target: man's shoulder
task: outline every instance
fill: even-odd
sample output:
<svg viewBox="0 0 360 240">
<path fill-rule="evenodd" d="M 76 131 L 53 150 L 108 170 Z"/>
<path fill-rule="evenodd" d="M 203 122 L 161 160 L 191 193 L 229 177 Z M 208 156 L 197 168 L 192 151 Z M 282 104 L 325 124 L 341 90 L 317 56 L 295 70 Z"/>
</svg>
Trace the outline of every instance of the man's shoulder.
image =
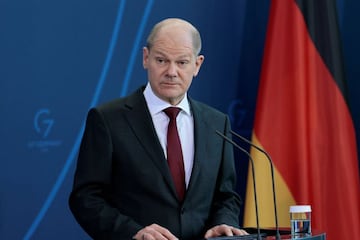
<svg viewBox="0 0 360 240">
<path fill-rule="evenodd" d="M 101 104 L 96 107 L 99 110 L 103 112 L 111 112 L 120 110 L 126 108 L 130 108 L 136 104 L 144 99 L 142 92 L 143 92 L 143 88 L 141 87 L 132 93 L 124 97 L 116 98 L 108 101 Z"/>
<path fill-rule="evenodd" d="M 209 114 L 221 117 L 225 117 L 226 115 L 225 113 L 203 102 L 197 101 L 199 100 L 190 99 L 190 104 L 192 108 L 193 111 L 196 111 L 201 112 L 207 114 Z"/>
<path fill-rule="evenodd" d="M 108 101 L 102 103 L 97 106 L 96 105 L 96 109 L 100 110 L 101 111 L 108 111 L 115 110 L 122 107 L 126 101 L 126 99 L 129 97 L 121 97 L 123 98 L 118 98 L 112 99 Z"/>
</svg>

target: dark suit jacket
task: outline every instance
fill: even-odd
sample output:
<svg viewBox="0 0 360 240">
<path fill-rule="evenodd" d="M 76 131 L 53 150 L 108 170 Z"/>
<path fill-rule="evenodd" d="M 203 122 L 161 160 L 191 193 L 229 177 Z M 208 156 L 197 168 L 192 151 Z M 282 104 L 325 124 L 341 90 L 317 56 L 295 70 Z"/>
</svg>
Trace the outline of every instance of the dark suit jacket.
<svg viewBox="0 0 360 240">
<path fill-rule="evenodd" d="M 181 240 L 201 239 L 207 229 L 213 226 L 224 223 L 238 227 L 238 220 L 240 201 L 238 196 L 234 190 L 236 178 L 232 147 L 216 134 L 215 130 L 225 133 L 229 131 L 230 125 L 228 117 L 212 108 L 191 99 L 190 103 L 194 118 L 195 155 L 191 178 L 183 203 L 178 202 L 174 185 L 148 109 L 141 89 L 128 97 L 112 101 L 97 108 L 91 109 L 88 114 L 86 126 L 79 153 L 73 188 L 69 201 L 71 210 L 78 222 L 87 233 L 95 239 L 131 239 L 142 227 L 155 223 L 167 228 Z"/>
</svg>

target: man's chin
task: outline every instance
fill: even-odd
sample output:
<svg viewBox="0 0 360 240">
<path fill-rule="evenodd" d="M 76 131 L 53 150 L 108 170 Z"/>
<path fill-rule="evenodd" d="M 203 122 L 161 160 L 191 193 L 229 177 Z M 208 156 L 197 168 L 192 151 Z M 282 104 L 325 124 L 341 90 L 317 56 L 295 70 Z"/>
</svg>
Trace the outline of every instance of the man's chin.
<svg viewBox="0 0 360 240">
<path fill-rule="evenodd" d="M 167 95 L 165 95 L 164 98 L 161 99 L 166 100 L 164 101 L 168 102 L 173 105 L 177 105 L 183 98 L 183 95 L 178 96 L 180 95 L 176 94 L 178 95 L 171 94 L 173 95 L 169 94 Z"/>
</svg>

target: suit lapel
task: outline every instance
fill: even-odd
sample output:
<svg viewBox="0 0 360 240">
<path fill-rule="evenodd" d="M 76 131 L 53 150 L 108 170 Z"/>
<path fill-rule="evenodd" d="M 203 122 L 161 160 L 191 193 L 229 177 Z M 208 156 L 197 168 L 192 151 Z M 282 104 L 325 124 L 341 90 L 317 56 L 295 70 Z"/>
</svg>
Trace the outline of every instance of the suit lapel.
<svg viewBox="0 0 360 240">
<path fill-rule="evenodd" d="M 187 193 L 190 195 L 192 191 L 198 191 L 198 185 L 197 181 L 199 181 L 199 174 L 201 170 L 207 155 L 207 145 L 209 137 L 208 138 L 209 128 L 208 123 L 207 123 L 205 114 L 196 102 L 190 100 L 192 110 L 194 119 L 194 141 L 195 147 L 194 160 L 192 172 L 190 181 Z"/>
<path fill-rule="evenodd" d="M 148 110 L 145 99 L 142 93 L 143 89 L 139 89 L 136 93 L 131 96 L 126 103 L 129 110 L 126 116 L 128 123 L 144 149 L 149 156 L 151 160 L 157 167 L 166 180 L 167 183 L 172 190 L 175 195 L 176 195 L 175 187 L 172 181 L 171 175 L 164 155 L 163 150 L 157 136 L 155 129 L 153 125 L 151 116 Z"/>
</svg>

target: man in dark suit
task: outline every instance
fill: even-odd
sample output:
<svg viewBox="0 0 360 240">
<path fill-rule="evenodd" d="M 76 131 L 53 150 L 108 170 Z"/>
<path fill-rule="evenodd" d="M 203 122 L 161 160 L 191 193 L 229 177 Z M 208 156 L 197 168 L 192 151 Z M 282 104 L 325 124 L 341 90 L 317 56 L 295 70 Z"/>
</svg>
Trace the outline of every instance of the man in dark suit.
<svg viewBox="0 0 360 240">
<path fill-rule="evenodd" d="M 239 228 L 238 222 L 240 199 L 234 190 L 236 178 L 232 147 L 216 134 L 216 129 L 226 134 L 230 128 L 230 122 L 226 115 L 187 96 L 187 92 L 193 79 L 198 73 L 204 58 L 200 53 L 201 41 L 199 33 L 195 27 L 182 19 L 167 19 L 155 25 L 147 40 L 147 45 L 143 50 L 143 65 L 148 73 L 148 84 L 127 97 L 110 102 L 89 111 L 78 159 L 73 188 L 69 201 L 71 210 L 79 224 L 93 239 L 134 239 L 171 240 L 175 239 L 192 240 L 225 235 L 229 236 L 247 234 Z M 170 126 L 167 108 L 177 111 L 175 130 L 178 141 L 175 148 L 181 150 L 173 154 L 175 150 L 170 150 L 169 138 Z M 170 160 L 181 157 L 176 163 L 181 165 L 171 167 Z M 173 176 L 173 170 L 178 172 L 180 176 Z"/>
</svg>

